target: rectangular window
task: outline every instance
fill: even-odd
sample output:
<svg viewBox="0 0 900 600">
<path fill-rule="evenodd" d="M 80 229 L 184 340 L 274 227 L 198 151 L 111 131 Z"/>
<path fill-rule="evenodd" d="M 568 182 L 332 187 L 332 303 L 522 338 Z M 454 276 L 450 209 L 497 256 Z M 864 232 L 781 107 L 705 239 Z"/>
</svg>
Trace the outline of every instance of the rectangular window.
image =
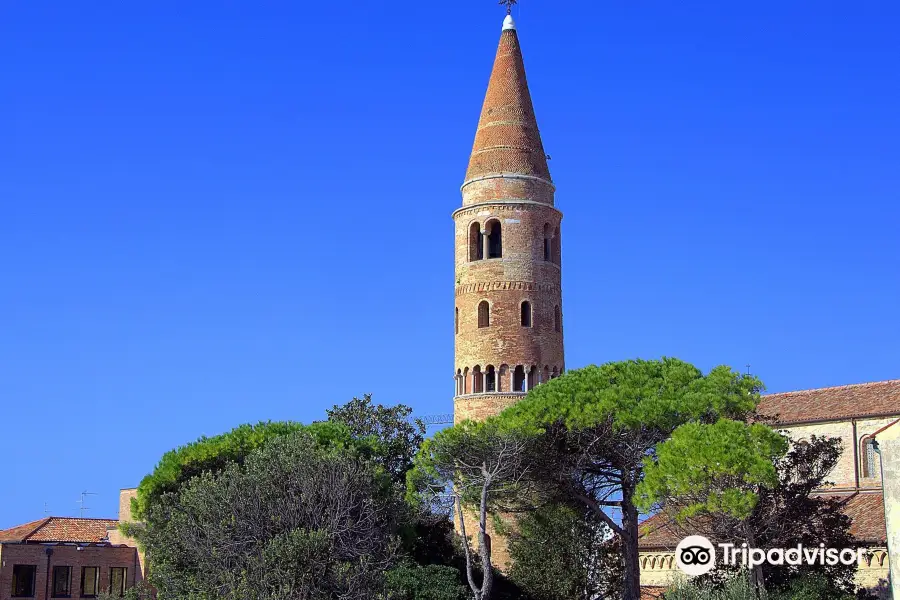
<svg viewBox="0 0 900 600">
<path fill-rule="evenodd" d="M 99 580 L 99 567 L 82 567 L 81 595 L 83 597 L 94 597 L 98 594 Z"/>
<path fill-rule="evenodd" d="M 112 567 L 110 570 L 110 579 L 109 594 L 115 597 L 123 597 L 125 593 L 127 569 L 123 567 Z"/>
<path fill-rule="evenodd" d="M 72 567 L 68 566 L 54 566 L 52 577 L 52 597 L 59 598 L 66 597 L 70 597 L 71 593 L 71 575 Z"/>
<path fill-rule="evenodd" d="M 12 577 L 12 597 L 21 598 L 25 598 L 34 597 L 36 568 L 37 569 L 36 565 L 14 565 Z"/>
</svg>

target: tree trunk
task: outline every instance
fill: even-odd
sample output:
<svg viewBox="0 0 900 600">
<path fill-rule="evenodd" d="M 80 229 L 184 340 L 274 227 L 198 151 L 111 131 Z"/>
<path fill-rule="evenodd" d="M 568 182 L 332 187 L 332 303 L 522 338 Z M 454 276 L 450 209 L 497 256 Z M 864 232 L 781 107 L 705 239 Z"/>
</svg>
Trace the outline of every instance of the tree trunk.
<svg viewBox="0 0 900 600">
<path fill-rule="evenodd" d="M 764 600 L 768 597 L 764 577 L 764 570 L 761 565 L 757 565 L 750 572 L 750 580 L 755 589 L 758 598 Z M 752 529 L 748 523 L 744 523 L 744 528 L 746 541 L 749 549 L 756 547 L 755 536 Z"/>
<path fill-rule="evenodd" d="M 492 482 L 490 478 L 486 478 L 483 485 L 480 504 L 479 527 L 479 548 L 482 561 L 483 573 L 483 580 L 481 590 L 481 598 L 484 600 L 489 600 L 493 585 L 493 571 L 490 536 L 487 532 L 487 499 L 488 490 Z"/>
<path fill-rule="evenodd" d="M 473 569 L 472 558 L 466 531 L 464 517 L 464 513 L 460 496 L 456 495 L 454 502 L 458 515 L 460 531 L 460 540 L 464 550 L 466 565 L 466 571 L 468 582 L 476 600 L 482 600 L 482 591 L 476 583 L 474 578 Z"/>
<path fill-rule="evenodd" d="M 622 547 L 624 563 L 624 577 L 623 600 L 640 600 L 640 575 L 638 541 L 639 526 L 638 521 L 638 512 L 632 501 L 633 488 L 629 485 L 623 485 L 622 510 Z"/>
</svg>

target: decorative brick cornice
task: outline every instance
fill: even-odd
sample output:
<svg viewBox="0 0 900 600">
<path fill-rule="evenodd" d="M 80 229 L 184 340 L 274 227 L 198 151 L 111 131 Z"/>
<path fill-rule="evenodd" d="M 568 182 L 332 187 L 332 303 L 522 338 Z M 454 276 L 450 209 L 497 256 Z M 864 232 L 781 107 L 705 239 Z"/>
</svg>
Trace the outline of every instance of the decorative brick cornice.
<svg viewBox="0 0 900 600">
<path fill-rule="evenodd" d="M 497 399 L 518 400 L 526 396 L 528 392 L 487 392 L 485 393 L 479 393 L 462 395 L 454 397 L 454 402 L 462 400 L 479 399 Z"/>
<path fill-rule="evenodd" d="M 542 283 L 515 281 L 494 281 L 492 282 L 482 282 L 466 284 L 457 286 L 455 296 L 459 296 L 471 293 L 476 293 L 494 291 L 526 291 L 531 292 L 535 291 L 561 294 L 560 286 L 550 283 Z"/>
<path fill-rule="evenodd" d="M 514 199 L 501 199 L 481 203 L 464 206 L 454 211 L 451 216 L 453 218 L 469 216 L 477 216 L 478 212 L 488 208 L 497 213 L 510 213 L 520 210 L 524 207 L 526 210 L 535 207 L 539 207 L 543 209 L 548 209 L 552 212 L 557 214 L 560 222 L 563 217 L 563 213 L 552 205 L 547 203 L 528 200 Z"/>
</svg>

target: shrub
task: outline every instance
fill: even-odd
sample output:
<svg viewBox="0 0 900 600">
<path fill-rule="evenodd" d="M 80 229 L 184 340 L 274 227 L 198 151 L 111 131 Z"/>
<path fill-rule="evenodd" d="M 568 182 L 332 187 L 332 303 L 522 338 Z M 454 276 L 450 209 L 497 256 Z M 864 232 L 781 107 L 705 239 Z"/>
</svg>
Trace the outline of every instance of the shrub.
<svg viewBox="0 0 900 600">
<path fill-rule="evenodd" d="M 417 565 L 403 565 L 386 572 L 386 600 L 464 600 L 466 596 L 466 589 L 459 581 L 460 572 L 454 567 L 434 565 L 421 566 Z"/>
<path fill-rule="evenodd" d="M 680 580 L 671 588 L 664 593 L 664 600 L 758 600 L 755 590 L 748 577 L 742 574 L 725 581 L 720 587 L 687 580 Z"/>
</svg>

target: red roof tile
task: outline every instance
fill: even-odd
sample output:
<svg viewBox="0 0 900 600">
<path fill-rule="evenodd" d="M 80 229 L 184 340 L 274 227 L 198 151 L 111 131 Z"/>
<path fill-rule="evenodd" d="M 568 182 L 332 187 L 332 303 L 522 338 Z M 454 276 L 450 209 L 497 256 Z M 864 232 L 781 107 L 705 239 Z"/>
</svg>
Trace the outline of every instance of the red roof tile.
<svg viewBox="0 0 900 600">
<path fill-rule="evenodd" d="M 108 528 L 117 527 L 118 520 L 57 517 L 49 517 L 43 519 L 8 529 L 0 531 L 0 542 L 11 543 L 26 543 L 33 542 L 38 543 L 61 542 L 97 543 L 106 541 Z"/>
<path fill-rule="evenodd" d="M 645 548 L 674 549 L 685 535 L 681 530 L 674 525 L 674 522 L 661 512 L 650 517 L 641 524 L 639 530 L 639 547 L 643 549 Z"/>
<path fill-rule="evenodd" d="M 773 417 L 781 424 L 786 424 L 815 421 L 838 420 L 859 417 L 882 415 L 900 415 L 900 379 L 885 381 L 764 395 L 757 411 L 760 415 Z"/>
<path fill-rule="evenodd" d="M 843 501 L 842 512 L 852 519 L 850 532 L 856 540 L 867 543 L 884 544 L 886 537 L 885 514 L 882 492 L 867 492 L 832 497 Z M 684 532 L 674 525 L 673 521 L 660 513 L 652 516 L 642 523 L 640 528 L 639 545 L 640 549 L 674 549 L 684 536 Z"/>
<path fill-rule="evenodd" d="M 0 530 L 0 543 L 7 542 L 21 542 L 47 522 L 51 518 L 46 518 L 35 521 L 4 530 Z"/>
<path fill-rule="evenodd" d="M 850 496 L 845 502 L 842 511 L 853 520 L 850 530 L 851 534 L 859 541 L 884 544 L 886 540 L 886 527 L 884 501 L 882 493 L 861 493 Z"/>
</svg>

